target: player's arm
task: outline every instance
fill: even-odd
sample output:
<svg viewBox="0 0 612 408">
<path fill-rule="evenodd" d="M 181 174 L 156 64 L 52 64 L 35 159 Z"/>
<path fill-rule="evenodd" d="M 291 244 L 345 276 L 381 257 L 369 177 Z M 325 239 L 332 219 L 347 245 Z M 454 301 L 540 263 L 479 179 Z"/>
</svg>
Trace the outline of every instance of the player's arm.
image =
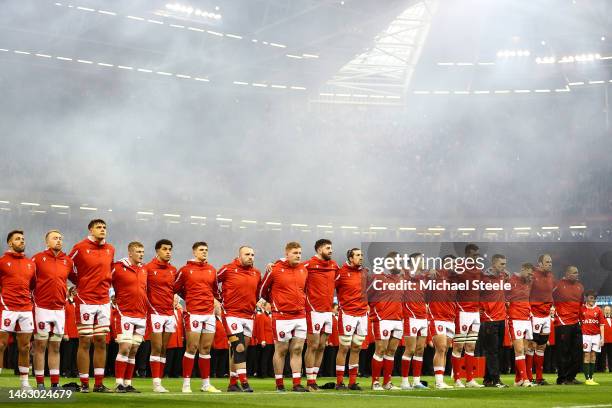
<svg viewBox="0 0 612 408">
<path fill-rule="evenodd" d="M 178 272 L 174 285 L 174 292 L 184 299 L 184 290 L 185 276 L 183 272 L 183 268 L 181 268 Z"/>
<path fill-rule="evenodd" d="M 76 265 L 78 258 L 79 250 L 76 244 L 71 250 L 68 256 L 70 259 L 72 263 L 72 267 L 70 273 L 69 271 L 68 280 L 68 287 L 76 286 L 77 281 L 77 277 L 78 271 Z"/>
</svg>

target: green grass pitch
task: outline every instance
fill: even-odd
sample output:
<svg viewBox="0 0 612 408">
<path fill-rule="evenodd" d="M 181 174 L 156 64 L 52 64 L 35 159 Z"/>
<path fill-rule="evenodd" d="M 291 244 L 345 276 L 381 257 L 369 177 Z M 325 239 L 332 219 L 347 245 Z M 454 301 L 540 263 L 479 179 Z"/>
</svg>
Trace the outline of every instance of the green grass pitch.
<svg viewBox="0 0 612 408">
<path fill-rule="evenodd" d="M 59 407 L 79 406 L 84 408 L 105 407 L 123 408 L 128 407 L 160 408 L 197 407 L 207 406 L 214 407 L 239 407 L 300 408 L 305 407 L 328 408 L 442 407 L 446 408 L 507 407 L 535 407 L 539 408 L 552 407 L 573 407 L 589 408 L 612 407 L 612 374 L 596 374 L 594 379 L 602 385 L 598 386 L 575 385 L 571 386 L 549 386 L 529 388 L 517 388 L 497 389 L 493 388 L 473 389 L 394 391 L 375 392 L 368 390 L 360 392 L 339 392 L 329 389 L 318 393 L 296 393 L 288 392 L 281 394 L 274 392 L 274 379 L 251 379 L 250 383 L 255 390 L 253 394 L 231 393 L 211 394 L 199 392 L 200 379 L 192 379 L 193 394 L 184 394 L 180 392 L 182 379 L 164 379 L 163 384 L 171 392 L 167 394 L 155 394 L 151 392 L 151 379 L 134 379 L 134 386 L 143 392 L 139 394 L 77 394 L 73 401 L 53 402 L 49 401 L 43 402 L 9 401 L 6 397 L 6 388 L 15 387 L 18 383 L 18 378 L 10 373 L 3 373 L 0 377 L 0 387 L 3 393 L 0 407 L 16 406 L 20 407 L 49 405 Z M 225 390 L 227 386 L 227 379 L 212 379 L 211 383 L 221 390 Z M 368 388 L 370 379 L 359 379 L 364 389 Z M 501 379 L 507 384 L 511 384 L 514 376 L 505 376 Z M 104 381 L 108 387 L 114 386 L 114 379 L 108 378 Z M 334 378 L 318 379 L 319 385 L 334 380 Z M 292 379 L 285 379 L 285 387 L 290 386 Z M 545 376 L 549 382 L 554 381 L 554 375 Z M 422 377 L 431 383 L 434 378 Z M 401 382 L 400 378 L 395 378 L 396 385 Z M 68 380 L 73 381 L 77 379 L 62 379 L 62 383 Z"/>
</svg>

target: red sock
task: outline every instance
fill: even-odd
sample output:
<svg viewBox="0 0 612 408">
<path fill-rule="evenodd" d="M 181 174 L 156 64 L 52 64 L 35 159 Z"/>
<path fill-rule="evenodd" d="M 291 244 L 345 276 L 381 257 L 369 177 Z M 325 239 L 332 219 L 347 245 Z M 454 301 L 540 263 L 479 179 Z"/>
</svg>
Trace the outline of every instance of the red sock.
<svg viewBox="0 0 612 408">
<path fill-rule="evenodd" d="M 59 384 L 59 380 L 60 376 L 59 373 L 59 369 L 50 369 L 50 380 L 52 385 L 55 384 Z"/>
<path fill-rule="evenodd" d="M 42 374 L 36 373 L 35 371 L 35 375 L 36 383 L 39 384 L 44 384 L 44 371 L 41 371 Z"/>
<path fill-rule="evenodd" d="M 457 357 L 453 354 L 452 353 L 451 364 L 452 362 L 453 373 L 453 377 L 455 381 L 459 379 L 460 379 L 460 374 L 462 370 L 462 359 L 461 357 Z"/>
<path fill-rule="evenodd" d="M 336 365 L 336 384 L 342 384 L 344 379 L 344 372 L 345 366 L 341 365 Z"/>
<path fill-rule="evenodd" d="M 119 358 L 121 356 L 117 356 L 117 358 L 115 361 L 115 377 L 125 379 L 125 375 L 127 363 L 126 361 L 120 361 Z"/>
<path fill-rule="evenodd" d="M 404 377 L 408 377 L 409 375 L 411 362 L 411 358 L 407 357 L 402 357 L 401 366 L 401 376 Z"/>
<path fill-rule="evenodd" d="M 526 354 L 525 357 L 526 371 L 527 379 L 532 382 L 533 376 L 532 372 L 533 370 L 533 354 Z"/>
<path fill-rule="evenodd" d="M 393 357 L 389 357 L 389 359 L 386 355 L 383 361 L 383 385 L 389 383 L 391 380 L 393 369 L 394 364 L 394 360 Z"/>
<path fill-rule="evenodd" d="M 515 357 L 515 382 L 519 382 L 519 381 L 527 379 L 526 374 L 526 370 L 525 357 L 523 356 L 519 356 Z"/>
<path fill-rule="evenodd" d="M 89 378 L 88 374 L 85 374 L 79 373 L 79 376 L 81 384 L 85 386 L 89 386 Z"/>
<path fill-rule="evenodd" d="M 238 372 L 238 377 L 241 384 L 245 384 L 248 383 L 248 377 L 247 379 L 246 369 L 239 369 Z"/>
<path fill-rule="evenodd" d="M 190 378 L 192 374 L 194 365 L 194 358 L 193 354 L 185 353 L 182 360 L 182 369 L 183 367 L 182 374 L 183 378 Z"/>
<path fill-rule="evenodd" d="M 150 361 L 151 374 L 152 378 L 160 378 L 160 362 L 158 361 Z"/>
<path fill-rule="evenodd" d="M 413 359 L 412 370 L 412 376 L 415 377 L 419 377 L 421 376 L 422 368 L 423 360 L 422 362 L 422 357 L 417 357 L 416 355 Z"/>
<path fill-rule="evenodd" d="M 134 377 L 133 376 L 135 365 L 135 359 L 130 359 L 126 365 L 125 375 L 124 379 L 129 380 L 130 380 Z"/>
<path fill-rule="evenodd" d="M 199 357 L 198 365 L 199 365 L 200 374 L 202 379 L 205 379 L 210 377 L 210 355 L 204 355 Z"/>
<path fill-rule="evenodd" d="M 296 386 L 301 384 L 301 373 L 293 373 L 292 382 L 293 382 L 293 386 Z"/>
<path fill-rule="evenodd" d="M 237 377 L 236 373 L 230 373 L 230 386 L 237 385 L 238 375 Z"/>
<path fill-rule="evenodd" d="M 380 377 L 381 371 L 383 366 L 383 362 L 382 357 L 380 357 L 376 355 L 374 355 L 372 361 L 371 372 L 372 370 L 372 383 L 378 382 Z"/>
<path fill-rule="evenodd" d="M 475 356 L 472 354 L 467 354 L 466 352 L 465 357 L 465 364 L 466 378 L 466 382 L 469 382 L 473 380 L 474 372 Z"/>
<path fill-rule="evenodd" d="M 352 385 L 356 383 L 356 380 L 358 372 L 358 365 L 352 365 L 354 366 L 349 366 L 349 385 Z"/>
<path fill-rule="evenodd" d="M 536 372 L 536 380 L 538 381 L 543 380 L 543 374 L 544 354 L 540 355 L 538 351 L 537 350 L 534 357 L 534 361 Z"/>
<path fill-rule="evenodd" d="M 284 387 L 283 375 L 280 376 L 275 376 L 275 382 L 277 387 Z"/>
<path fill-rule="evenodd" d="M 104 368 L 94 368 L 94 377 L 95 381 L 94 384 L 95 386 L 99 386 L 103 385 L 104 373 Z"/>
</svg>

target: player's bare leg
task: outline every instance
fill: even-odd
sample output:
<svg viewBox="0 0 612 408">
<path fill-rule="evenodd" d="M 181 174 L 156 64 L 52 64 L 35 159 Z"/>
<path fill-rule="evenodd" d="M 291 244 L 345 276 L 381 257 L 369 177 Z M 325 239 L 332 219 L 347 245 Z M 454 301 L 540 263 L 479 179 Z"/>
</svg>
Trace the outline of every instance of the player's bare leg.
<svg viewBox="0 0 612 408">
<path fill-rule="evenodd" d="M 275 341 L 275 348 L 273 358 L 273 367 L 275 375 L 275 379 L 276 387 L 277 391 L 285 391 L 283 379 L 284 371 L 285 358 L 287 353 L 289 349 L 289 343 L 285 342 Z"/>
<path fill-rule="evenodd" d="M 31 333 L 17 333 L 16 336 L 17 340 L 18 356 L 18 363 L 20 379 L 21 389 L 29 389 L 30 387 L 28 380 L 30 357 L 30 342 L 32 335 Z"/>
<path fill-rule="evenodd" d="M 202 333 L 200 337 L 198 349 L 199 351 L 199 356 L 198 363 L 202 382 L 200 391 L 205 392 L 217 393 L 222 391 L 215 388 L 210 382 L 210 362 L 211 360 L 210 351 L 214 338 L 214 333 Z"/>
<path fill-rule="evenodd" d="M 304 339 L 298 338 L 294 338 L 290 340 L 289 345 L 288 351 L 290 354 L 290 364 L 292 372 L 292 377 L 293 391 L 302 392 L 308 390 L 301 385 L 302 354 L 304 343 Z"/>
<path fill-rule="evenodd" d="M 319 391 L 319 388 L 316 383 L 316 378 L 322 359 L 327 339 L 327 335 L 324 333 L 308 333 L 307 338 L 308 344 L 304 358 L 306 367 L 307 387 L 310 391 Z"/>
<path fill-rule="evenodd" d="M 106 388 L 103 384 L 104 374 L 106 362 L 106 331 L 102 334 L 96 334 L 96 329 L 94 329 L 93 343 L 94 349 L 93 359 L 94 375 L 95 382 L 94 385 L 94 392 L 112 392 Z"/>
<path fill-rule="evenodd" d="M 77 364 L 81 385 L 81 392 L 89 392 L 89 378 L 90 356 L 90 349 L 93 342 L 93 335 L 79 335 L 79 340 L 77 354 Z"/>
<path fill-rule="evenodd" d="M 404 352 L 402 356 L 401 368 L 401 372 L 402 380 L 401 387 L 404 391 L 412 388 L 408 378 L 413 357 L 415 352 L 416 346 L 417 337 L 409 336 L 404 336 L 405 347 Z"/>
<path fill-rule="evenodd" d="M 44 380 L 45 358 L 48 342 L 48 333 L 46 337 L 35 334 L 35 339 L 33 343 L 33 357 L 32 361 L 33 365 L 33 369 L 35 376 L 38 389 L 44 389 Z M 51 370 L 51 363 L 49 367 Z M 48 356 L 51 358 L 51 355 Z"/>
<path fill-rule="evenodd" d="M 435 381 L 435 388 L 440 389 L 453 388 L 446 384 L 443 379 L 446 365 L 446 361 L 447 353 L 449 347 L 448 343 L 447 336 L 443 334 L 444 335 L 434 335 L 432 340 L 433 340 L 434 349 L 435 349 L 433 360 L 433 364 Z"/>
<path fill-rule="evenodd" d="M 169 392 L 162 386 L 161 382 L 164 375 L 164 372 L 166 360 L 166 348 L 169 340 L 172 334 L 173 333 L 165 332 L 157 333 L 152 332 L 150 335 L 151 348 L 150 361 L 151 370 L 153 385 L 153 392 L 164 393 Z"/>
<path fill-rule="evenodd" d="M 59 388 L 60 364 L 60 347 L 62 336 L 57 335 L 53 334 L 49 339 L 47 347 L 47 358 L 49 369 L 50 379 L 51 385 L 51 389 Z"/>
</svg>

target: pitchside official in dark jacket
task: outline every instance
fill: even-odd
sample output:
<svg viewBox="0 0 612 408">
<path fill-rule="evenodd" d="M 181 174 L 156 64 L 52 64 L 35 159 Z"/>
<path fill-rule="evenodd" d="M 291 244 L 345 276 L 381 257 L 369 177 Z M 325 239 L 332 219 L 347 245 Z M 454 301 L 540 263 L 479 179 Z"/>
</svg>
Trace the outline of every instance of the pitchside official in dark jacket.
<svg viewBox="0 0 612 408">
<path fill-rule="evenodd" d="M 565 271 L 565 276 L 556 283 L 553 289 L 553 298 L 556 311 L 555 328 L 556 347 L 558 366 L 558 373 L 557 384 L 569 385 L 572 384 L 582 384 L 576 379 L 576 375 L 580 372 L 582 359 L 582 335 L 579 323 L 579 317 L 581 308 L 583 301 L 584 287 L 578 280 L 578 269 L 574 266 L 568 266 Z"/>
<path fill-rule="evenodd" d="M 483 272 L 482 277 L 482 282 L 493 284 L 496 289 L 488 290 L 481 290 L 480 295 L 480 318 L 481 322 L 480 333 L 480 339 L 483 354 L 486 358 L 486 367 L 484 381 L 484 385 L 488 387 L 493 387 L 502 388 L 507 387 L 500 381 L 500 355 L 503 344 L 506 317 L 505 296 L 503 285 L 508 275 L 505 269 L 507 263 L 506 256 L 499 254 L 495 254 L 492 258 L 491 267 Z"/>
</svg>

